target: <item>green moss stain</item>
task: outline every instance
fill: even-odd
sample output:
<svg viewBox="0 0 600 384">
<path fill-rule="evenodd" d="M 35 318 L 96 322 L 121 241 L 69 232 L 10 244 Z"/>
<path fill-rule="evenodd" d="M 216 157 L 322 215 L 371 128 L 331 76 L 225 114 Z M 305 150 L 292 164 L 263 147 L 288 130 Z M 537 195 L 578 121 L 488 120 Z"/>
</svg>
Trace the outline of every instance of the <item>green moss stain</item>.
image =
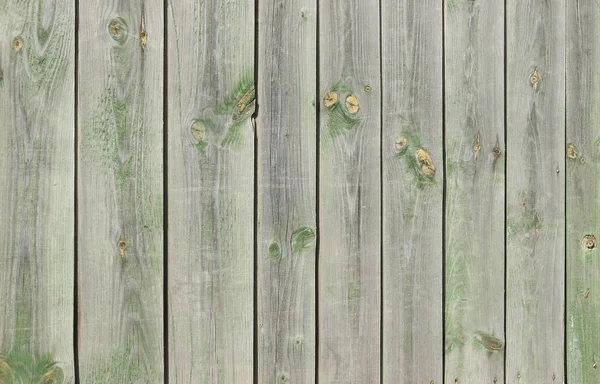
<svg viewBox="0 0 600 384">
<path fill-rule="evenodd" d="M 308 227 L 300 227 L 293 232 L 291 238 L 291 245 L 293 253 L 298 253 L 306 251 L 314 248 L 316 241 L 316 233 L 314 228 Z"/>
<path fill-rule="evenodd" d="M 64 383 L 64 373 L 58 363 L 50 355 L 33 356 L 23 353 L 10 353 L 6 355 L 0 354 L 0 383 L 14 384 L 19 383 L 52 384 L 59 384 Z"/>
<path fill-rule="evenodd" d="M 273 240 L 270 244 L 268 248 L 268 258 L 275 261 L 280 260 L 282 257 L 282 252 L 281 247 L 278 241 L 277 240 Z"/>
<path fill-rule="evenodd" d="M 211 119 L 203 118 L 197 118 L 199 119 L 194 119 L 190 127 L 190 132 L 196 143 L 195 145 L 199 152 L 204 152 L 208 144 L 207 139 L 207 134 L 214 131 L 214 125 Z"/>
<path fill-rule="evenodd" d="M 427 149 L 423 147 L 417 134 L 417 123 L 411 121 L 404 124 L 403 129 L 397 137 L 394 144 L 396 151 L 396 158 L 404 162 L 406 166 L 406 170 L 411 174 L 416 184 L 417 188 L 421 189 L 427 186 L 435 184 L 435 178 L 436 168 L 433 160 Z"/>
<path fill-rule="evenodd" d="M 323 98 L 322 104 L 325 110 L 325 127 L 323 139 L 326 143 L 339 136 L 356 128 L 361 121 L 359 114 L 359 102 L 353 88 L 340 80 L 330 86 Z"/>
<path fill-rule="evenodd" d="M 354 314 L 358 314 L 359 300 L 361 296 L 361 290 L 359 282 L 350 282 L 348 288 L 348 293 L 347 298 L 348 302 L 348 306 L 350 313 Z"/>
</svg>

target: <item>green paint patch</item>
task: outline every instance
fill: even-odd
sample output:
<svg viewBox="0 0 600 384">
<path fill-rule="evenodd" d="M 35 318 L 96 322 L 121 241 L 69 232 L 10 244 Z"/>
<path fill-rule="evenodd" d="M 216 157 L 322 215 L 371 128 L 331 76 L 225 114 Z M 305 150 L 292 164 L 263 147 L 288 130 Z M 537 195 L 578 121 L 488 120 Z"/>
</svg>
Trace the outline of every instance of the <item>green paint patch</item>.
<svg viewBox="0 0 600 384">
<path fill-rule="evenodd" d="M 56 384 L 60 384 L 64 382 L 64 374 L 57 362 L 48 355 L 37 356 L 33 356 L 23 353 L 17 353 L 13 352 L 6 355 L 0 354 L 0 383 L 14 384 L 19 383 Z"/>
<path fill-rule="evenodd" d="M 293 253 L 298 253 L 306 251 L 314 248 L 316 241 L 316 233 L 314 228 L 308 227 L 300 227 L 293 232 L 291 238 L 291 245 Z"/>
<path fill-rule="evenodd" d="M 270 244 L 268 250 L 268 258 L 271 260 L 277 261 L 281 259 L 282 257 L 282 252 L 281 247 L 278 241 L 277 240 L 273 240 Z"/>
<path fill-rule="evenodd" d="M 418 128 L 416 122 L 411 121 L 404 124 L 402 132 L 398 136 L 394 144 L 396 149 L 396 158 L 405 162 L 407 171 L 412 175 L 417 187 L 421 189 L 427 186 L 435 184 L 435 166 L 426 148 L 422 147 L 418 136 L 416 133 Z"/>
</svg>

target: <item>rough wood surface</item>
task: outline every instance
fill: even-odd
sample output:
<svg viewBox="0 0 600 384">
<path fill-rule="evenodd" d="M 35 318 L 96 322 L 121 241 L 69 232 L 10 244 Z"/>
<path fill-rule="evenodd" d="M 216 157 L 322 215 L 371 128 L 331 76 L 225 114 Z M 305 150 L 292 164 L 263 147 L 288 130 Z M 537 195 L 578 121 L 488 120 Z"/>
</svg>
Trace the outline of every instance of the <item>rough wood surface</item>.
<svg viewBox="0 0 600 384">
<path fill-rule="evenodd" d="M 408 0 L 382 0 L 383 118 L 382 154 L 383 160 L 383 370 L 383 383 L 442 383 L 443 329 L 442 274 L 442 202 L 444 174 L 442 144 L 442 25 L 443 21 L 442 2 L 433 0 L 416 1 Z"/>
<path fill-rule="evenodd" d="M 553 0 L 541 2 L 536 0 L 507 0 L 507 7 L 507 182 L 507 234 L 506 383 L 561 383 L 564 379 L 564 291 L 565 167 L 565 0 Z"/>
<path fill-rule="evenodd" d="M 257 281 L 258 383 L 315 383 L 316 278 L 315 273 L 316 217 L 316 46 L 316 5 L 314 0 L 299 0 L 292 2 L 259 0 L 258 70 L 257 93 L 258 112 L 256 126 L 258 153 L 257 186 L 258 190 Z"/>
<path fill-rule="evenodd" d="M 567 5 L 567 83 L 566 87 L 567 109 L 566 162 L 567 234 L 567 268 L 568 288 L 567 297 L 568 383 L 593 383 L 600 382 L 600 306 L 600 261 L 598 257 L 597 239 L 600 234 L 600 133 L 598 129 L 600 118 L 600 77 L 598 70 L 600 63 L 600 9 L 596 1 L 568 0 Z"/>
<path fill-rule="evenodd" d="M 380 97 L 379 0 L 334 0 L 320 3 L 319 14 L 320 36 L 320 100 L 319 223 L 320 246 L 319 251 L 319 383 L 380 383 L 380 239 L 380 166 L 381 162 L 380 141 Z"/>
<path fill-rule="evenodd" d="M 73 326 L 74 222 L 74 62 L 74 34 L 75 18 L 72 1 L 55 2 L 45 1 L 1 1 L 0 6 L 0 275 L 0 382 L 40 382 L 44 380 L 74 382 Z"/>
<path fill-rule="evenodd" d="M 250 116 L 254 111 L 254 0 L 238 0 L 227 2 L 193 0 L 181 2 L 171 0 L 168 7 L 168 49 L 169 107 L 168 162 L 169 297 L 168 335 L 169 345 L 169 378 L 172 383 L 251 383 L 253 379 L 253 318 L 254 134 Z"/>
<path fill-rule="evenodd" d="M 158 383 L 163 381 L 163 154 L 162 150 L 163 82 L 163 3 L 159 0 L 111 1 L 105 0 L 80 1 L 79 31 L 78 158 L 78 221 L 79 353 L 81 382 L 137 382 Z"/>
<path fill-rule="evenodd" d="M 504 266 L 505 260 L 504 237 L 505 144 L 504 137 L 504 5 L 503 1 L 475 2 L 468 0 L 451 0 L 446 2 L 445 52 L 446 160 L 446 217 L 445 221 L 446 273 L 445 383 L 483 383 L 504 382 Z"/>
</svg>

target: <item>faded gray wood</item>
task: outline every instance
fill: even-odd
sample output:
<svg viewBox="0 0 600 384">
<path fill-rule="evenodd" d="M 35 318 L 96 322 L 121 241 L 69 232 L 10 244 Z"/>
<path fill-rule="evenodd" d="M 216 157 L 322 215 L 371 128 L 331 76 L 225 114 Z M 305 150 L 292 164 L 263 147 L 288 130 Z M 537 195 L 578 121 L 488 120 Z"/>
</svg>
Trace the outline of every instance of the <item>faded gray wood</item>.
<svg viewBox="0 0 600 384">
<path fill-rule="evenodd" d="M 383 383 L 442 383 L 443 334 L 442 269 L 442 208 L 444 175 L 442 144 L 442 57 L 443 21 L 442 2 L 434 0 L 415 1 L 409 0 L 382 0 L 383 118 L 382 152 L 383 156 L 383 370 Z"/>
<path fill-rule="evenodd" d="M 485 383 L 504 382 L 504 266 L 505 260 L 504 237 L 505 146 L 504 137 L 504 2 L 475 2 L 468 0 L 446 1 L 445 53 L 446 201 L 445 241 L 446 253 L 446 272 L 445 383 Z"/>
<path fill-rule="evenodd" d="M 507 5 L 507 172 L 506 233 L 507 239 L 506 348 L 506 383 L 561 383 L 564 379 L 564 295 L 565 164 L 565 0 L 553 0 L 542 2 L 535 0 L 508 0 Z"/>
<path fill-rule="evenodd" d="M 137 382 L 158 383 L 163 381 L 163 158 L 162 154 L 163 78 L 163 2 L 158 0 L 112 1 L 93 0 L 79 2 L 79 16 L 78 169 L 78 257 L 79 353 L 81 382 Z"/>
<path fill-rule="evenodd" d="M 316 276 L 315 271 L 316 219 L 316 73 L 316 5 L 314 0 L 299 0 L 292 2 L 259 0 L 258 8 L 259 12 L 257 102 L 259 107 L 256 124 L 258 150 L 257 189 L 258 196 L 257 271 L 258 353 L 258 383 L 315 383 Z"/>
<path fill-rule="evenodd" d="M 381 162 L 380 139 L 380 93 L 379 0 L 334 0 L 320 3 L 319 14 L 320 36 L 320 94 L 319 223 L 319 357 L 319 383 L 380 383 L 380 244 L 381 236 L 380 219 L 380 166 Z"/>
<path fill-rule="evenodd" d="M 169 344 L 169 380 L 174 383 L 251 383 L 253 379 L 253 284 L 254 254 L 253 250 L 254 202 L 254 135 L 250 117 L 254 110 L 254 0 L 239 0 L 224 2 L 195 0 L 170 3 L 168 13 L 168 51 L 169 105 L 168 164 L 169 296 L 168 336 Z"/>
<path fill-rule="evenodd" d="M 74 34 L 75 18 L 72 1 L 57 2 L 25 1 L 1 1 L 0 6 L 0 268 L 0 382 L 74 381 L 73 327 L 74 235 L 74 70 Z"/>
<path fill-rule="evenodd" d="M 600 261 L 598 257 L 597 240 L 600 233 L 600 154 L 599 150 L 600 138 L 598 127 L 600 119 L 600 77 L 598 73 L 600 62 L 600 9 L 596 1 L 568 0 L 567 5 L 567 43 L 566 103 L 567 124 L 566 147 L 567 249 L 567 275 L 568 281 L 567 302 L 568 382 L 573 383 L 591 383 L 600 382 L 600 373 L 598 367 L 600 360 Z"/>
</svg>

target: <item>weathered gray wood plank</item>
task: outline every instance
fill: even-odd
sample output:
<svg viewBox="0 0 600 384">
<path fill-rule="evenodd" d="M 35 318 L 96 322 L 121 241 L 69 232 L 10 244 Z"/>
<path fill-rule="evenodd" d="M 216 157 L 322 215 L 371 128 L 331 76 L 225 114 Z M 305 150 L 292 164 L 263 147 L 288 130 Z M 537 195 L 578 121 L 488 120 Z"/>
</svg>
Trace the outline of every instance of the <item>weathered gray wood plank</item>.
<svg viewBox="0 0 600 384">
<path fill-rule="evenodd" d="M 600 8 L 596 1 L 568 0 L 567 5 L 567 61 L 566 108 L 567 118 L 566 153 L 567 273 L 568 282 L 567 303 L 567 370 L 569 383 L 593 383 L 600 382 L 600 305 L 600 261 L 598 257 L 597 240 L 600 233 L 600 132 L 597 125 L 600 120 L 600 77 L 598 70 L 600 63 Z"/>
<path fill-rule="evenodd" d="M 564 381 L 564 294 L 565 154 L 565 0 L 507 0 L 507 7 L 507 177 L 507 230 L 506 383 L 559 383 Z"/>
<path fill-rule="evenodd" d="M 315 383 L 315 308 L 316 180 L 316 20 L 317 14 L 315 0 L 280 1 L 259 0 L 258 8 L 259 12 L 257 101 L 259 106 L 256 127 L 258 146 L 258 231 L 257 235 L 258 333 L 258 383 Z"/>
<path fill-rule="evenodd" d="M 445 56 L 446 156 L 446 219 L 445 223 L 446 277 L 445 383 L 478 383 L 504 382 L 504 265 L 505 261 L 504 234 L 505 147 L 504 132 L 504 7 L 503 1 L 475 2 L 468 0 L 446 1 Z"/>
<path fill-rule="evenodd" d="M 320 3 L 319 14 L 320 36 L 320 144 L 319 233 L 320 237 L 319 258 L 319 383 L 380 383 L 380 243 L 381 239 L 380 212 L 380 166 L 381 162 L 380 141 L 380 93 L 379 0 L 334 0 Z"/>
<path fill-rule="evenodd" d="M 250 117 L 254 110 L 254 0 L 238 0 L 226 2 L 193 0 L 181 2 L 169 2 L 168 13 L 169 109 L 168 162 L 169 296 L 169 376 L 172 383 L 251 383 L 253 379 L 253 302 L 254 136 Z"/>
<path fill-rule="evenodd" d="M 0 6 L 0 268 L 0 382 L 74 381 L 73 327 L 74 281 L 74 151 L 74 35 L 75 17 L 72 2 L 29 1 L 1 1 Z"/>
<path fill-rule="evenodd" d="M 163 89 L 163 4 L 161 0 L 110 1 L 109 0 L 80 1 L 79 46 L 78 145 L 79 149 L 78 208 L 79 363 L 81 382 L 139 382 L 158 383 L 163 381 L 163 171 L 162 141 Z"/>
<path fill-rule="evenodd" d="M 434 0 L 415 1 L 409 0 L 382 0 L 383 68 L 383 135 L 382 139 L 383 171 L 383 383 L 442 383 L 443 334 L 442 269 L 442 202 L 443 198 L 442 105 L 442 57 L 443 21 L 442 2 Z"/>
</svg>

